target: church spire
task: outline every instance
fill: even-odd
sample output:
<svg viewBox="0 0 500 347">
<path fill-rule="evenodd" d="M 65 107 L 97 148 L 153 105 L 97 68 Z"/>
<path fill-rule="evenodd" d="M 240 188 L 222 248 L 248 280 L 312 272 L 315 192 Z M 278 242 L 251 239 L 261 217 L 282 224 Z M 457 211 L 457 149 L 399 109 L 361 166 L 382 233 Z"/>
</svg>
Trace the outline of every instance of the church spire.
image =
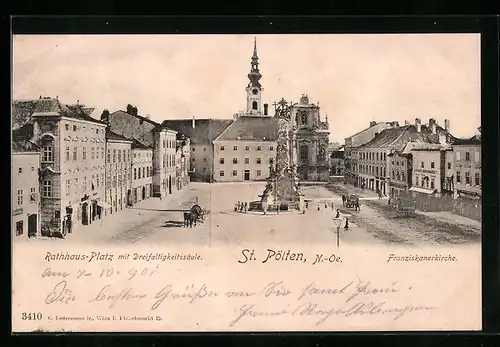
<svg viewBox="0 0 500 347">
<path fill-rule="evenodd" d="M 254 37 L 254 47 L 252 59 L 254 59 L 258 60 L 257 50 L 256 41 L 256 37 Z"/>
<path fill-rule="evenodd" d="M 249 81 L 250 79 L 249 87 L 256 87 L 261 88 L 261 86 L 259 80 L 260 80 L 262 76 L 259 71 L 259 59 L 257 53 L 256 38 L 254 38 L 254 47 L 253 54 L 251 60 L 251 69 L 249 74 L 248 75 Z"/>
</svg>

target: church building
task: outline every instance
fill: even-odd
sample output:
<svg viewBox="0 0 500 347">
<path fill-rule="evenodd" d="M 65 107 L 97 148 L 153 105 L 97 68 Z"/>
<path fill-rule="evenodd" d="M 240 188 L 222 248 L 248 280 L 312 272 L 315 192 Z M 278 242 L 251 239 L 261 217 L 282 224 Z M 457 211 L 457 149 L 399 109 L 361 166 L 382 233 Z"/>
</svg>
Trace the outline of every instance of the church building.
<svg viewBox="0 0 500 347">
<path fill-rule="evenodd" d="M 214 147 L 214 182 L 256 181 L 265 180 L 270 175 L 270 167 L 274 165 L 276 153 L 277 120 L 268 114 L 268 104 L 262 104 L 262 94 L 263 88 L 260 82 L 262 76 L 259 70 L 259 60 L 255 39 L 253 54 L 251 58 L 251 68 L 248 76 L 249 82 L 246 87 L 246 110 L 234 115 L 234 121 L 213 141 Z"/>
</svg>

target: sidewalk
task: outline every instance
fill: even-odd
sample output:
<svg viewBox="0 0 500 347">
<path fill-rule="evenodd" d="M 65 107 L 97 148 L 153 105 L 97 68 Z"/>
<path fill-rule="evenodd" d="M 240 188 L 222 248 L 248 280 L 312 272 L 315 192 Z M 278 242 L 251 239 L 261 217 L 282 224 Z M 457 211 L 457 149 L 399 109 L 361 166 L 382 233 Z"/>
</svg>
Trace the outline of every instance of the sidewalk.
<svg viewBox="0 0 500 347">
<path fill-rule="evenodd" d="M 482 227 L 482 222 L 468 218 L 463 216 L 457 215 L 447 211 L 431 212 L 425 212 L 416 210 L 416 213 L 433 219 L 447 223 L 452 224 L 468 227 L 476 229 L 480 232 Z"/>
<path fill-rule="evenodd" d="M 172 194 L 165 197 L 161 200 L 159 198 L 151 197 L 145 200 L 138 202 L 134 206 L 125 208 L 123 210 L 106 215 L 103 219 L 94 221 L 92 224 L 85 226 L 80 225 L 73 233 L 67 235 L 65 239 L 74 241 L 83 240 L 88 241 L 94 239 L 109 238 L 125 230 L 132 229 L 149 222 L 158 217 L 159 212 L 167 210 L 186 208 L 186 199 L 190 200 L 194 203 L 194 197 L 190 190 L 188 185 L 181 190 L 176 191 Z"/>
</svg>

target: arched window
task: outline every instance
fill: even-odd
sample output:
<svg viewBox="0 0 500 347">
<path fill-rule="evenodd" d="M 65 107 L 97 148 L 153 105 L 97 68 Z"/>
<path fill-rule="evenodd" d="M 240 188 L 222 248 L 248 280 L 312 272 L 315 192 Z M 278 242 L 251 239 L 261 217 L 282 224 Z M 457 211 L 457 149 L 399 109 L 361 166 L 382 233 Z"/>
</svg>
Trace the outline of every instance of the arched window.
<svg viewBox="0 0 500 347">
<path fill-rule="evenodd" d="M 43 139 L 42 152 L 42 162 L 53 162 L 54 160 L 54 151 L 52 138 L 47 138 L 47 137 Z"/>
<path fill-rule="evenodd" d="M 257 110 L 258 105 L 257 101 L 253 101 L 252 105 L 252 109 L 255 110 Z"/>
<path fill-rule="evenodd" d="M 308 150 L 308 146 L 306 145 L 301 145 L 300 148 L 300 157 L 302 161 L 308 161 L 309 155 Z"/>
</svg>

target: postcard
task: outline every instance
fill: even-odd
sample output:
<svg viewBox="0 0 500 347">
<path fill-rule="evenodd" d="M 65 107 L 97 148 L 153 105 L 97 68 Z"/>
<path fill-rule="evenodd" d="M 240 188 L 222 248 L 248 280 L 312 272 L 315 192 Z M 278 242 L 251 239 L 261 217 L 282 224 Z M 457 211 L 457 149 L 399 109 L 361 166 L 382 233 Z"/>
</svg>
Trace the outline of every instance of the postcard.
<svg viewBox="0 0 500 347">
<path fill-rule="evenodd" d="M 481 220 L 482 216 L 480 34 L 298 34 L 290 35 L 13 35 L 12 96 L 12 332 L 179 332 L 368 331 L 481 330 Z"/>
</svg>

